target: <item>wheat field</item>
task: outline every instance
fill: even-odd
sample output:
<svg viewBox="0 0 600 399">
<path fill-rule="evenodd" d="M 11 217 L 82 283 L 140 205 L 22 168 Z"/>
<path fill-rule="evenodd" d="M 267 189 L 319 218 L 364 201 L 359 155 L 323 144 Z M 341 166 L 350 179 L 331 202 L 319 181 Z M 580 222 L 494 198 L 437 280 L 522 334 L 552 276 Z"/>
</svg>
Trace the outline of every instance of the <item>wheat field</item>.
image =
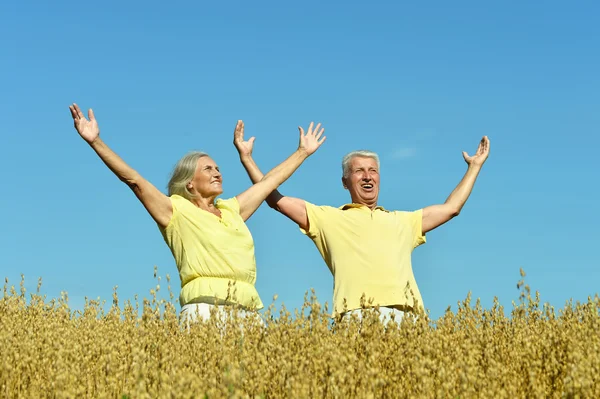
<svg viewBox="0 0 600 399">
<path fill-rule="evenodd" d="M 449 310 L 436 321 L 424 313 L 385 325 L 378 320 L 377 309 L 365 309 L 362 322 L 355 319 L 333 322 L 326 307 L 319 304 L 314 294 L 305 296 L 305 305 L 292 313 L 283 306 L 277 310 L 272 304 L 264 314 L 264 326 L 252 319 L 238 319 L 234 311 L 226 322 L 216 317 L 185 327 L 179 320 L 170 289 L 170 300 L 157 300 L 158 285 L 151 293 L 150 299 L 120 302 L 116 290 L 109 310 L 99 301 L 87 300 L 83 312 L 69 309 L 67 296 L 49 300 L 39 294 L 41 279 L 36 293 L 26 293 L 22 280 L 19 288 L 6 282 L 0 305 L 0 345 L 2 352 L 0 371 L 0 397 L 8 398 L 372 398 L 600 398 L 600 299 L 597 294 L 584 303 L 568 303 L 558 310 L 539 301 L 539 293 L 532 294 L 522 278 L 518 285 L 521 294 L 508 313 L 495 299 L 491 309 L 483 309 L 479 301 L 471 302 L 470 296 L 459 302 L 456 313 Z"/>
</svg>

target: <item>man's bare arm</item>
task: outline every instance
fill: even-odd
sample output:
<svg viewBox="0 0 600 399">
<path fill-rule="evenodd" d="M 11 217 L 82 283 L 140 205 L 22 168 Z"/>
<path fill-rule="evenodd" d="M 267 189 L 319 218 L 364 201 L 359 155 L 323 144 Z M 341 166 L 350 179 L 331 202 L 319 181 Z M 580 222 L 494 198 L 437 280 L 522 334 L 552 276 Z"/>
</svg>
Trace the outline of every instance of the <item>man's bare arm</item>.
<svg viewBox="0 0 600 399">
<path fill-rule="evenodd" d="M 428 206 L 423 209 L 422 224 L 422 235 L 438 227 L 459 215 L 470 195 L 481 169 L 489 154 L 489 139 L 485 135 L 480 142 L 476 155 L 468 156 L 466 152 L 463 152 L 463 156 L 468 165 L 467 171 L 460 182 L 443 204 Z"/>
<path fill-rule="evenodd" d="M 308 220 L 305 203 L 302 199 L 284 196 L 276 188 L 267 196 L 266 201 L 269 206 L 281 213 L 299 225 L 299 227 L 308 230 Z M 255 162 L 252 156 L 253 145 L 255 138 L 253 137 L 244 142 L 243 131 L 243 126 L 241 130 L 237 129 L 234 135 L 234 143 L 240 155 L 240 160 L 252 182 L 255 184 L 261 181 L 265 177 Z"/>
<path fill-rule="evenodd" d="M 304 200 L 297 198 L 282 195 L 278 190 L 273 190 L 266 199 L 267 204 L 272 208 L 281 213 L 299 225 L 299 227 L 307 231 L 309 228 L 309 224 Z M 263 177 L 263 174 L 253 159 L 251 155 L 240 156 L 241 162 L 253 183 L 261 181 Z"/>
<path fill-rule="evenodd" d="M 300 126 L 300 142 L 298 150 L 282 163 L 264 175 L 253 160 L 251 154 L 254 137 L 247 141 L 243 141 L 244 124 L 240 121 L 234 133 L 234 143 L 238 149 L 242 162 L 254 184 L 245 192 L 237 196 L 240 206 L 240 213 L 244 221 L 248 219 L 265 199 L 270 206 L 284 214 L 301 226 L 308 226 L 304 201 L 299 199 L 282 196 L 276 189 L 286 180 L 287 180 L 306 158 L 316 151 L 325 140 L 325 136 L 321 137 L 324 129 L 319 130 L 320 124 L 313 130 L 313 124 L 311 123 L 305 136 L 304 131 Z"/>
</svg>

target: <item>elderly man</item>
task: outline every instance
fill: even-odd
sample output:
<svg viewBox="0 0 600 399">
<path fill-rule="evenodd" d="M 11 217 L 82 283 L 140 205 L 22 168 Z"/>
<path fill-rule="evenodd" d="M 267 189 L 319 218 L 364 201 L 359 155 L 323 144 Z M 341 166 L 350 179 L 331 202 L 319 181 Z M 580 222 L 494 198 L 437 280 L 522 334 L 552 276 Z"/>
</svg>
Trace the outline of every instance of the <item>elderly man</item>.
<svg viewBox="0 0 600 399">
<path fill-rule="evenodd" d="M 413 211 L 390 211 L 378 205 L 380 178 L 380 163 L 377 154 L 369 151 L 357 151 L 347 154 L 342 161 L 343 175 L 342 186 L 350 192 L 351 202 L 340 207 L 317 206 L 301 199 L 285 196 L 276 191 L 272 192 L 267 199 L 268 205 L 298 224 L 302 233 L 308 236 L 315 244 L 334 277 L 333 316 L 360 313 L 363 294 L 367 306 L 380 306 L 381 318 L 394 313 L 396 321 L 407 311 L 413 311 L 417 307 L 424 308 L 422 299 L 412 271 L 411 256 L 413 249 L 426 242 L 426 233 L 449 221 L 460 213 L 471 192 L 477 177 L 489 154 L 490 144 L 488 137 L 484 135 L 475 154 L 470 156 L 464 151 L 463 156 L 468 166 L 464 177 L 443 204 L 434 205 Z M 234 143 L 239 152 L 241 161 L 253 183 L 260 181 L 263 175 L 252 158 L 253 137 L 246 141 L 239 135 Z"/>
</svg>

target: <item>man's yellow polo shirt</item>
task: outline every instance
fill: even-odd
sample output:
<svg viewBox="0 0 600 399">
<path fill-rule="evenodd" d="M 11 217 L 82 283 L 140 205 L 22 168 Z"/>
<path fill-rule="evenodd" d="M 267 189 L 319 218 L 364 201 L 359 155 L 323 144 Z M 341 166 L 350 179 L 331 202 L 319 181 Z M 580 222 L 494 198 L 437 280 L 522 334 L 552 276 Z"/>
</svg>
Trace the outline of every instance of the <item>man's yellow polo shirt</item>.
<svg viewBox="0 0 600 399">
<path fill-rule="evenodd" d="M 159 228 L 175 259 L 181 281 L 180 305 L 198 302 L 215 303 L 215 297 L 219 304 L 228 303 L 237 303 L 247 308 L 261 309 L 263 305 L 255 287 L 256 277 L 256 266 L 253 239 L 250 232 L 239 213 L 239 203 L 235 197 L 225 200 L 219 199 L 214 203 L 221 212 L 221 218 L 196 206 L 188 200 L 178 195 L 172 195 L 170 199 L 173 207 L 173 215 L 166 228 Z M 228 291 L 230 282 L 235 282 L 235 302 L 231 298 L 233 289 Z"/>
<path fill-rule="evenodd" d="M 309 224 L 309 231 L 299 229 L 314 242 L 334 277 L 333 314 L 344 312 L 344 298 L 347 304 L 347 310 L 359 309 L 361 296 L 364 292 L 367 305 L 370 298 L 374 298 L 373 305 L 385 306 L 400 305 L 414 307 L 416 299 L 422 308 L 423 302 L 413 274 L 411 259 L 412 250 L 427 241 L 422 232 L 422 209 L 410 212 L 404 211 L 388 211 L 379 206 L 372 211 L 366 206 L 357 204 L 348 204 L 338 208 L 327 206 L 318 206 L 305 202 Z M 407 287 L 408 283 L 413 294 Z"/>
</svg>

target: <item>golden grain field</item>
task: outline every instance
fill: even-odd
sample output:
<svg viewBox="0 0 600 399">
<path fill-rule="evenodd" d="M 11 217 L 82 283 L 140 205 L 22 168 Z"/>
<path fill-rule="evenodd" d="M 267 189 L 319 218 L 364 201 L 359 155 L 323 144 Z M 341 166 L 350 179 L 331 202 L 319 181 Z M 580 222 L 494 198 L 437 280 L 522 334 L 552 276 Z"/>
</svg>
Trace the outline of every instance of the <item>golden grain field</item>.
<svg viewBox="0 0 600 399">
<path fill-rule="evenodd" d="M 272 306 L 265 313 L 266 325 L 234 318 L 224 326 L 214 317 L 210 322 L 193 324 L 189 330 L 181 326 L 172 300 L 157 300 L 155 295 L 141 301 L 120 303 L 115 290 L 112 307 L 106 312 L 99 301 L 88 301 L 82 313 L 69 309 L 66 296 L 48 301 L 37 293 L 26 293 L 22 281 L 20 288 L 5 284 L 3 297 L 0 301 L 0 397 L 11 398 L 361 398 L 600 398 L 600 299 L 597 295 L 584 303 L 567 304 L 559 310 L 540 302 L 538 293 L 532 294 L 523 281 L 519 281 L 520 295 L 507 313 L 496 300 L 490 309 L 483 309 L 478 301 L 472 304 L 469 295 L 457 308 L 434 321 L 423 314 L 384 326 L 379 320 L 375 310 L 365 310 L 362 323 L 356 320 L 332 323 L 327 310 L 318 303 L 314 295 L 306 298 L 305 306 L 294 314 L 285 309 Z"/>
</svg>

